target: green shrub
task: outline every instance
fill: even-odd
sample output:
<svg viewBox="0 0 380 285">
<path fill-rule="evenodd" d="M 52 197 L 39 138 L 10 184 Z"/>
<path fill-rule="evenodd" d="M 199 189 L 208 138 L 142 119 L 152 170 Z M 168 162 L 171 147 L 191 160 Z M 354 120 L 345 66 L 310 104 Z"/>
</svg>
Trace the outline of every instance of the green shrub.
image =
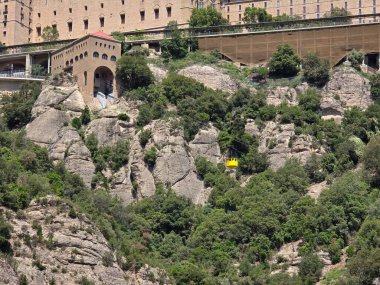
<svg viewBox="0 0 380 285">
<path fill-rule="evenodd" d="M 353 49 L 350 54 L 349 54 L 347 58 L 348 60 L 351 64 L 351 66 L 357 70 L 358 70 L 362 69 L 359 67 L 362 65 L 364 58 L 364 54 L 360 51 L 356 51 L 358 50 Z"/>
<path fill-rule="evenodd" d="M 147 86 L 152 83 L 154 79 L 153 75 L 148 66 L 145 57 L 141 56 L 134 56 L 126 54 L 119 58 L 117 62 L 116 73 L 121 80 L 122 85 L 128 90 L 135 89 L 135 88 Z"/>
<path fill-rule="evenodd" d="M 317 255 L 313 254 L 308 254 L 304 256 L 303 256 L 300 263 L 299 268 L 299 274 L 304 282 L 305 285 L 310 285 L 314 284 L 318 281 L 321 276 L 323 265 L 323 264 Z"/>
<path fill-rule="evenodd" d="M 165 39 L 161 41 L 162 57 L 166 60 L 170 58 L 175 59 L 179 59 L 183 58 L 187 55 L 188 51 L 188 39 L 184 37 L 183 38 L 182 32 L 178 29 L 177 25 L 170 25 L 170 39 Z"/>
<path fill-rule="evenodd" d="M 298 98 L 299 104 L 304 110 L 309 111 L 317 112 L 320 110 L 320 106 L 321 96 L 317 90 L 316 89 L 308 88 L 304 93 L 300 94 Z"/>
<path fill-rule="evenodd" d="M 152 131 L 149 129 L 144 129 L 146 130 L 142 130 L 139 135 L 139 140 L 141 147 L 145 148 L 145 147 L 149 140 L 152 136 Z"/>
<path fill-rule="evenodd" d="M 26 276 L 27 275 L 21 274 L 20 278 L 19 279 L 19 285 L 28 285 L 28 280 Z"/>
<path fill-rule="evenodd" d="M 370 79 L 371 91 L 371 95 L 373 100 L 377 102 L 380 102 L 380 74 L 376 73 L 377 74 L 372 75 Z"/>
<path fill-rule="evenodd" d="M 126 121 L 129 122 L 130 118 L 126 113 L 120 113 L 122 114 L 118 114 L 118 120 Z"/>
<path fill-rule="evenodd" d="M 201 9 L 193 9 L 192 12 L 189 22 L 190 27 L 204 27 L 217 26 L 224 25 L 228 24 L 228 20 L 223 18 L 221 13 L 219 12 L 214 8 L 210 6 L 207 6 L 207 8 Z"/>
<path fill-rule="evenodd" d="M 329 62 L 326 60 L 322 60 L 317 53 L 309 53 L 305 58 L 303 61 L 303 70 L 304 76 L 307 82 L 318 87 L 322 87 L 323 86 L 328 82 L 329 78 Z"/>
<path fill-rule="evenodd" d="M 152 168 L 155 165 L 157 157 L 157 149 L 155 147 L 151 147 L 148 151 L 145 151 L 144 156 L 144 160 L 147 165 Z"/>
<path fill-rule="evenodd" d="M 268 64 L 269 70 L 269 74 L 274 77 L 289 77 L 297 75 L 301 61 L 301 60 L 294 50 L 287 44 L 277 46 L 276 52 L 274 52 Z"/>
<path fill-rule="evenodd" d="M 78 130 L 81 128 L 82 124 L 80 118 L 76 118 L 78 117 L 74 118 L 73 118 L 71 122 L 72 127 L 73 127 Z"/>
<path fill-rule="evenodd" d="M 168 98 L 170 102 L 177 104 L 181 100 L 189 97 L 196 98 L 202 95 L 205 90 L 204 84 L 199 83 L 193 79 L 178 74 L 174 74 L 169 76 L 162 81 L 162 86 L 164 91 L 164 95 Z"/>
<path fill-rule="evenodd" d="M 80 119 L 82 125 L 87 125 L 91 120 L 90 110 L 89 109 L 87 105 L 84 110 L 83 110 L 81 114 Z"/>
</svg>

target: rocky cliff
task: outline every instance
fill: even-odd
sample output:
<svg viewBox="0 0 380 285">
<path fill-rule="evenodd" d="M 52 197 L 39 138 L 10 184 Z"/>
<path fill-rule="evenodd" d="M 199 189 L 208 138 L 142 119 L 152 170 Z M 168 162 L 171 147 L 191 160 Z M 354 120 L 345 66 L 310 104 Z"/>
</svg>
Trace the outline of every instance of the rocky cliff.
<svg viewBox="0 0 380 285">
<path fill-rule="evenodd" d="M 37 285 L 52 284 L 62 285 L 87 284 L 84 280 L 101 285 L 154 285 L 159 284 L 158 279 L 165 283 L 167 278 L 162 271 L 144 265 L 138 272 L 123 271 L 120 266 L 121 262 L 116 256 L 104 237 L 94 224 L 85 216 L 76 212 L 74 208 L 57 197 L 48 196 L 41 199 L 32 201 L 28 208 L 21 212 L 15 213 L 7 209 L 8 222 L 12 225 L 12 236 L 11 240 L 14 256 L 9 260 L 0 260 L 0 284 L 8 284 L 12 285 L 21 284 L 19 280 L 24 280 L 28 282 L 23 284 Z"/>
</svg>

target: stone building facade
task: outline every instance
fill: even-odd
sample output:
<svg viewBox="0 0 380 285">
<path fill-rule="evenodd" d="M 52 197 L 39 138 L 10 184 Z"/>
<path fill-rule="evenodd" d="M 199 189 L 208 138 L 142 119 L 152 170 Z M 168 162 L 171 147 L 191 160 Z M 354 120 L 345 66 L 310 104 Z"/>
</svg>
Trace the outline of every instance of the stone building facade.
<svg viewBox="0 0 380 285">
<path fill-rule="evenodd" d="M 121 43 L 115 40 L 111 37 L 101 32 L 97 32 L 83 37 L 56 51 L 51 56 L 51 60 L 52 64 L 51 69 L 51 74 L 58 74 L 62 72 L 66 72 L 70 73 L 75 77 L 86 104 L 91 106 L 94 102 L 94 98 L 98 96 L 106 97 L 117 97 L 117 86 L 115 76 L 117 59 L 121 56 Z"/>
<path fill-rule="evenodd" d="M 243 24 L 244 11 L 248 7 L 252 7 L 263 8 L 267 10 L 267 12 L 273 16 L 279 16 L 285 14 L 291 16 L 297 16 L 303 19 L 316 19 L 324 17 L 324 15 L 328 13 L 334 8 L 343 8 L 353 15 L 360 15 L 380 13 L 380 0 L 227 0 L 221 7 L 223 16 L 228 19 L 231 24 Z M 378 20 L 374 17 L 373 21 Z"/>
<path fill-rule="evenodd" d="M 151 29 L 164 27 L 172 20 L 185 27 L 190 17 L 193 8 L 202 8 L 210 5 L 222 12 L 223 16 L 229 20 L 232 25 L 242 23 L 245 8 L 254 6 L 264 8 L 273 16 L 285 14 L 296 16 L 306 19 L 322 17 L 334 7 L 346 8 L 353 15 L 368 14 L 380 12 L 380 0 L 175 0 L 46 0 L 0 0 L 0 42 L 8 45 L 12 45 L 43 41 L 42 36 L 43 28 L 47 26 L 54 26 L 59 30 L 60 39 L 76 39 L 97 31 L 109 34 L 114 31 L 121 31 L 126 32 L 130 31 Z"/>
</svg>

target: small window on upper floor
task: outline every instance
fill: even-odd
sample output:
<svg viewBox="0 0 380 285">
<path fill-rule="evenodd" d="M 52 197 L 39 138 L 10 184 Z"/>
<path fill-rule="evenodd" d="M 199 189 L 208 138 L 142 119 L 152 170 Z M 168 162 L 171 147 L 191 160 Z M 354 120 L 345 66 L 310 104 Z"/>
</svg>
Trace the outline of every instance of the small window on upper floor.
<svg viewBox="0 0 380 285">
<path fill-rule="evenodd" d="M 87 19 L 83 21 L 84 25 L 84 29 L 87 30 L 88 28 L 88 20 Z"/>
<path fill-rule="evenodd" d="M 40 38 L 41 34 L 41 27 L 36 27 L 37 34 Z"/>
<path fill-rule="evenodd" d="M 104 17 L 100 17 L 99 19 L 100 23 L 100 27 L 104 27 Z"/>
<path fill-rule="evenodd" d="M 87 11 L 88 7 L 86 6 L 84 6 L 85 11 Z"/>
<path fill-rule="evenodd" d="M 67 25 L 68 23 L 68 31 L 71 32 L 72 32 L 72 22 L 68 22 Z"/>
<path fill-rule="evenodd" d="M 88 52 L 86 50 L 84 53 L 85 58 L 86 57 L 88 56 Z"/>
<path fill-rule="evenodd" d="M 72 8 L 69 8 L 69 13 L 72 13 Z"/>
<path fill-rule="evenodd" d="M 172 7 L 168 7 L 166 8 L 167 12 L 167 16 L 168 18 L 172 16 Z"/>
<path fill-rule="evenodd" d="M 38 17 L 40 18 L 41 17 L 41 13 L 37 13 Z"/>
<path fill-rule="evenodd" d="M 104 3 L 101 3 L 101 8 L 104 8 Z"/>
<path fill-rule="evenodd" d="M 94 58 L 99 58 L 99 53 L 98 52 L 94 52 L 93 55 Z"/>
<path fill-rule="evenodd" d="M 141 21 L 144 21 L 145 19 L 145 11 L 140 11 L 140 17 Z"/>
<path fill-rule="evenodd" d="M 121 24 L 125 24 L 125 14 L 120 14 L 120 18 Z"/>
<path fill-rule="evenodd" d="M 112 61 L 116 61 L 116 56 L 111 56 L 110 60 Z"/>
<path fill-rule="evenodd" d="M 124 5 L 125 3 L 125 1 L 123 0 L 121 0 L 121 4 Z"/>
<path fill-rule="evenodd" d="M 159 9 L 157 8 L 155 9 L 154 10 L 155 19 L 159 19 Z"/>
<path fill-rule="evenodd" d="M 56 12 L 55 10 L 53 13 L 55 17 L 57 13 Z"/>
<path fill-rule="evenodd" d="M 102 58 L 103 60 L 107 60 L 108 59 L 108 55 L 106 54 L 102 54 Z"/>
<path fill-rule="evenodd" d="M 6 31 L 3 31 L 3 37 L 6 37 Z"/>
</svg>

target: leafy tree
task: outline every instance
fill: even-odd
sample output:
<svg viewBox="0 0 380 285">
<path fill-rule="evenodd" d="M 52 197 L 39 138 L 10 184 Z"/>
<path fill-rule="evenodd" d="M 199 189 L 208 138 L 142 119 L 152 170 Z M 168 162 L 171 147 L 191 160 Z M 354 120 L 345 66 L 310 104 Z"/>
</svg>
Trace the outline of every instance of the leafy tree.
<svg viewBox="0 0 380 285">
<path fill-rule="evenodd" d="M 125 41 L 125 37 L 124 33 L 117 31 L 112 31 L 110 35 L 115 39 L 119 41 L 123 42 Z"/>
<path fill-rule="evenodd" d="M 178 59 L 183 58 L 187 55 L 188 51 L 188 39 L 184 37 L 183 36 L 181 31 L 179 30 L 177 25 L 171 25 L 170 28 L 170 39 L 164 39 L 161 43 L 162 54 L 163 58 L 167 60 L 171 58 L 174 59 Z"/>
<path fill-rule="evenodd" d="M 167 77 L 162 81 L 162 85 L 164 92 L 165 96 L 169 99 L 169 101 L 173 103 L 177 103 L 181 100 L 187 97 L 194 98 L 201 96 L 205 90 L 204 85 L 199 83 L 193 79 L 180 75 L 176 74 Z"/>
<path fill-rule="evenodd" d="M 318 112 L 320 109 L 320 104 L 321 96 L 317 90 L 315 89 L 309 88 L 303 93 L 298 96 L 299 104 L 304 110 L 309 111 Z"/>
<path fill-rule="evenodd" d="M 146 60 L 143 56 L 139 56 L 123 55 L 117 62 L 116 72 L 117 76 L 121 79 L 122 83 L 126 89 L 130 90 L 135 88 L 147 86 L 153 82 L 153 75 L 148 66 Z"/>
<path fill-rule="evenodd" d="M 335 7 L 329 12 L 327 12 L 324 16 L 325 18 L 338 17 L 345 17 L 351 15 L 351 13 L 344 8 Z"/>
<path fill-rule="evenodd" d="M 0 100 L 3 105 L 2 110 L 4 116 L 5 121 L 9 129 L 19 128 L 26 125 L 30 121 L 31 117 L 31 111 L 34 103 L 41 91 L 41 85 L 38 83 L 24 83 L 19 91 L 9 96 L 5 96 Z"/>
<path fill-rule="evenodd" d="M 308 254 L 304 256 L 303 256 L 300 263 L 299 268 L 299 274 L 303 280 L 305 285 L 310 285 L 314 284 L 318 281 L 321 276 L 322 268 L 323 268 L 323 264 L 317 255 L 313 254 Z"/>
<path fill-rule="evenodd" d="M 190 27 L 209 27 L 214 26 L 227 25 L 229 21 L 221 16 L 223 15 L 214 8 L 210 6 L 206 8 L 198 9 L 194 9 L 190 18 L 189 23 Z"/>
<path fill-rule="evenodd" d="M 259 22 L 268 22 L 272 20 L 272 16 L 269 14 L 268 14 L 266 10 L 262 8 L 251 7 L 247 7 L 244 12 L 244 15 L 243 19 L 244 23 L 249 24 Z"/>
<path fill-rule="evenodd" d="M 11 226 L 7 223 L 6 223 L 2 214 L 0 214 L 0 252 L 7 254 L 11 254 L 12 252 L 12 250 L 11 245 L 9 241 L 11 237 Z"/>
<path fill-rule="evenodd" d="M 34 64 L 33 63 L 32 68 L 31 74 L 37 76 L 45 76 L 47 75 L 47 71 L 42 65 L 38 64 Z"/>
<path fill-rule="evenodd" d="M 380 102 L 380 74 L 376 73 L 377 74 L 373 74 L 370 79 L 371 91 L 371 95 L 374 101 L 379 102 Z"/>
<path fill-rule="evenodd" d="M 306 81 L 318 87 L 324 86 L 328 81 L 329 79 L 329 64 L 327 60 L 323 60 L 315 53 L 309 53 L 305 58 L 303 61 L 303 70 Z"/>
<path fill-rule="evenodd" d="M 379 187 L 380 185 L 380 135 L 377 135 L 370 140 L 364 153 L 363 160 L 365 168 L 368 172 L 368 173 L 370 180 L 373 184 L 375 186 Z"/>
<path fill-rule="evenodd" d="M 41 34 L 42 39 L 46 42 L 53 41 L 57 41 L 59 38 L 59 33 L 56 27 L 54 26 L 47 26 L 43 28 L 42 35 Z"/>
<path fill-rule="evenodd" d="M 299 71 L 299 67 L 301 60 L 294 50 L 287 44 L 279 45 L 276 52 L 272 56 L 268 64 L 270 76 L 281 77 L 289 77 L 297 75 Z"/>
<path fill-rule="evenodd" d="M 347 59 L 351 64 L 351 66 L 357 70 L 361 70 L 361 66 L 363 62 L 364 58 L 364 53 L 360 51 L 353 49 L 349 55 L 348 55 Z"/>
</svg>

